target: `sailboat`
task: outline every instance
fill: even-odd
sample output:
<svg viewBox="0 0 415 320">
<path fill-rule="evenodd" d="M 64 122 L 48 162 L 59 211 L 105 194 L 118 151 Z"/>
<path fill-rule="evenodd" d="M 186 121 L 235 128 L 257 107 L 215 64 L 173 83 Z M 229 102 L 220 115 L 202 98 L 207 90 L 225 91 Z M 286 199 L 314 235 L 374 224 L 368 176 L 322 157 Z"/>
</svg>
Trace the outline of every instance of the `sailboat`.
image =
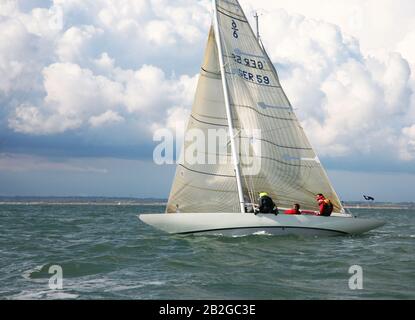
<svg viewBox="0 0 415 320">
<path fill-rule="evenodd" d="M 142 214 L 138 217 L 145 223 L 168 233 L 177 234 L 207 234 L 235 236 L 265 233 L 275 235 L 345 235 L 360 234 L 381 226 L 385 223 L 372 219 L 360 219 L 346 213 L 318 157 L 307 138 L 280 83 L 276 69 L 268 56 L 260 39 L 253 31 L 238 1 L 234 0 L 213 0 L 213 17 L 191 114 L 186 131 L 197 130 L 208 135 L 211 130 L 226 130 L 228 140 L 209 151 L 198 151 L 202 158 L 213 157 L 220 160 L 214 163 L 189 161 L 184 155 L 187 149 L 192 148 L 192 142 L 185 140 L 165 214 Z M 319 209 L 314 195 L 321 193 L 333 202 L 334 212 L 329 218 L 315 215 L 255 214 L 247 208 L 254 207 L 260 192 L 267 192 L 279 206 L 280 212 L 296 203 L 300 204 L 303 212 L 313 213 Z"/>
</svg>

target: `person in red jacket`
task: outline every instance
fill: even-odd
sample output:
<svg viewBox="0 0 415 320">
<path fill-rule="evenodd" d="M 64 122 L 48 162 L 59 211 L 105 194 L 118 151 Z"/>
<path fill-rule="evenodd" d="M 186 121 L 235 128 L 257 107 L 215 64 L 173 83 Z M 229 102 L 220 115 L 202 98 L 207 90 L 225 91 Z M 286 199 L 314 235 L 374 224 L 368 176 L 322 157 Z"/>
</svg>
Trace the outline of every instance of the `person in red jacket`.
<svg viewBox="0 0 415 320">
<path fill-rule="evenodd" d="M 284 211 L 284 214 L 293 215 L 300 215 L 302 214 L 300 210 L 300 205 L 298 204 L 294 204 L 292 209 Z"/>
<path fill-rule="evenodd" d="M 325 217 L 331 216 L 331 215 L 333 211 L 333 205 L 330 200 L 325 198 L 323 194 L 317 194 L 316 197 L 319 207 L 319 215 L 322 216 L 327 216 Z"/>
</svg>

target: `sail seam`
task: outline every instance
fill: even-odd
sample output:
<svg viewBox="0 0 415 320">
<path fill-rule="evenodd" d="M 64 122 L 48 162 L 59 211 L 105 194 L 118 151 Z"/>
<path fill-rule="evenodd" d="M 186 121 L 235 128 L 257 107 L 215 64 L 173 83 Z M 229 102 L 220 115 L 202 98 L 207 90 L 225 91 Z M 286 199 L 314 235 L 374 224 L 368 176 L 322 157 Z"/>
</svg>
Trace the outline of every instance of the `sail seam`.
<svg viewBox="0 0 415 320">
<path fill-rule="evenodd" d="M 215 192 L 232 193 L 236 192 L 233 190 L 217 189 L 219 188 L 214 189 L 205 187 L 196 186 L 193 184 L 187 183 L 183 183 L 183 186 L 186 186 L 201 190 Z"/>
<path fill-rule="evenodd" d="M 209 125 L 217 126 L 222 127 L 227 127 L 225 128 L 229 127 L 227 125 L 219 124 L 203 121 L 198 119 L 192 115 L 190 117 L 196 121 L 200 123 L 206 124 Z"/>
<path fill-rule="evenodd" d="M 191 114 L 196 115 L 197 115 L 201 117 L 206 118 L 212 119 L 219 120 L 227 121 L 227 119 L 222 117 L 216 117 L 209 115 L 202 114 L 197 112 L 194 112 Z M 233 119 L 233 121 L 238 121 L 238 119 Z"/>
<path fill-rule="evenodd" d="M 241 22 L 248 23 L 248 21 L 247 20 L 243 20 L 240 18 L 232 16 L 231 15 L 224 12 L 218 9 L 217 10 L 218 12 L 226 16 L 239 21 Z M 227 9 L 225 9 L 221 7 L 221 9 L 225 10 Z"/>
<path fill-rule="evenodd" d="M 221 77 L 220 73 L 218 73 L 206 70 L 203 68 L 200 69 L 207 74 L 203 75 L 211 79 L 213 79 L 220 80 L 221 78 Z"/>
<path fill-rule="evenodd" d="M 296 119 L 288 118 L 284 118 L 271 115 L 268 115 L 263 113 L 259 111 L 255 108 L 247 105 L 236 104 L 232 104 L 233 106 L 238 107 L 247 108 L 252 110 L 261 115 L 265 117 L 281 120 L 290 121 L 296 121 Z"/>
<path fill-rule="evenodd" d="M 262 139 L 258 139 L 258 140 L 274 145 L 278 147 L 287 149 L 302 150 L 312 150 L 312 148 L 297 147 L 289 146 L 285 146 L 277 144 L 268 140 Z"/>
<path fill-rule="evenodd" d="M 226 0 L 222 0 L 222 2 L 224 2 L 237 8 L 238 10 L 239 8 L 239 4 Z M 229 11 L 228 9 L 227 11 Z"/>
<path fill-rule="evenodd" d="M 225 175 L 210 173 L 196 170 L 192 169 L 191 169 L 187 167 L 182 164 L 180 164 L 180 166 L 189 171 L 196 173 L 205 175 L 216 176 L 230 178 L 235 178 L 235 176 L 233 175 Z"/>
<path fill-rule="evenodd" d="M 318 166 L 305 166 L 301 164 L 293 164 L 282 161 L 275 158 L 268 157 L 262 156 L 256 156 L 257 158 L 267 160 L 273 161 L 281 164 L 291 166 L 297 167 L 314 168 Z"/>
</svg>

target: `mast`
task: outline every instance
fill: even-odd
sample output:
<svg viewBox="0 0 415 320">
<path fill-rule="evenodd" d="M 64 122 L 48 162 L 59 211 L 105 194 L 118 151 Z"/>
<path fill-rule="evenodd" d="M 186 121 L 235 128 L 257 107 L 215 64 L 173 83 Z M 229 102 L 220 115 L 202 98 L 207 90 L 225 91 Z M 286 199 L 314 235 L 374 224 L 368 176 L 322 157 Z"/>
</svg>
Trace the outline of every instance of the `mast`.
<svg viewBox="0 0 415 320">
<path fill-rule="evenodd" d="M 259 44 L 261 48 L 265 51 L 260 35 L 259 22 L 259 16 L 257 11 L 256 11 L 254 16 L 256 23 L 256 37 Z"/>
<path fill-rule="evenodd" d="M 214 21 L 214 27 L 215 35 L 218 51 L 219 62 L 221 71 L 223 91 L 224 91 L 224 97 L 230 138 L 232 154 L 233 161 L 236 178 L 241 213 L 245 213 L 245 204 L 242 187 L 241 173 L 239 165 L 239 161 L 236 146 L 234 130 L 232 119 L 232 115 L 229 96 L 225 70 L 224 64 L 222 47 L 220 34 L 219 29 L 218 14 L 217 9 L 216 0 L 212 0 L 213 7 L 214 11 L 214 15 L 213 19 Z"/>
<path fill-rule="evenodd" d="M 256 11 L 254 16 L 256 23 L 256 29 L 257 33 L 256 36 L 258 41 L 260 41 L 259 23 L 259 19 L 258 12 Z"/>
</svg>

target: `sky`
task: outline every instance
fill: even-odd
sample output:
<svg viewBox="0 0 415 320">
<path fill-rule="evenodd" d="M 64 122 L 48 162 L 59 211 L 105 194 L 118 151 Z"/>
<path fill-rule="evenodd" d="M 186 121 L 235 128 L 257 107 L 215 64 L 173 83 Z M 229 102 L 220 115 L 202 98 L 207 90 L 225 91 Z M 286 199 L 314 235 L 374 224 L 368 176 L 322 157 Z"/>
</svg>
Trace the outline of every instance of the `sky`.
<svg viewBox="0 0 415 320">
<path fill-rule="evenodd" d="M 160 128 L 173 128 L 185 125 L 192 103 L 211 20 L 211 1 L 205 0 L 0 0 L 0 196 L 91 196 L 168 197 L 175 169 L 173 165 L 158 166 L 153 163 L 153 133 Z M 363 200 L 362 194 L 371 194 L 379 201 L 415 201 L 415 49 L 415 3 L 411 0 L 241 0 L 241 5 L 252 22 L 255 9 L 259 12 L 261 36 L 265 46 L 279 73 L 281 82 L 311 142 L 321 159 L 336 190 L 344 201 Z"/>
</svg>

